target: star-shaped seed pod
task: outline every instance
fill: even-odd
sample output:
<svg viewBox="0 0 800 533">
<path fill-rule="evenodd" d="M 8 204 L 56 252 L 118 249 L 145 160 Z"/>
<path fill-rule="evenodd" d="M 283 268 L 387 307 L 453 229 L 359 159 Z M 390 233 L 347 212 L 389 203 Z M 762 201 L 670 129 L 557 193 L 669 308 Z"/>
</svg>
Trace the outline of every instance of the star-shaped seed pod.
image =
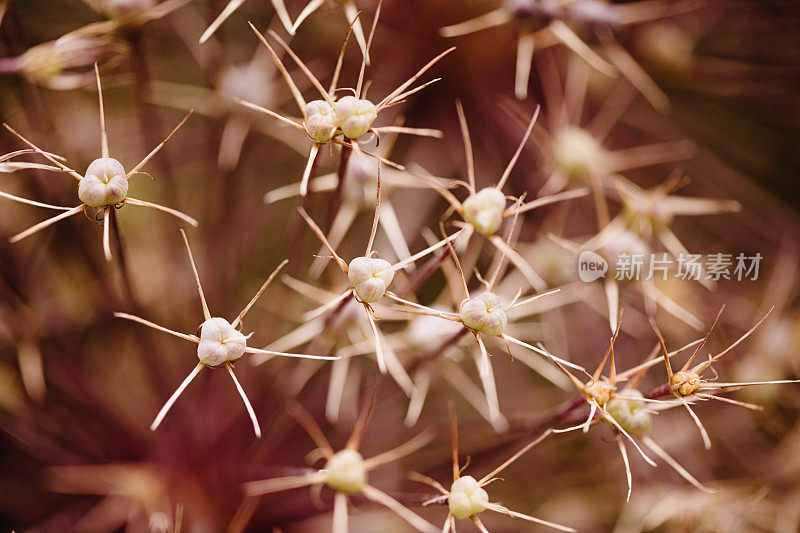
<svg viewBox="0 0 800 533">
<path fill-rule="evenodd" d="M 245 493 L 249 496 L 256 496 L 308 486 L 320 488 L 324 485 L 335 491 L 332 529 L 333 533 L 348 533 L 348 496 L 357 494 L 392 511 L 418 531 L 436 533 L 440 530 L 417 515 L 395 499 L 371 485 L 368 479 L 370 471 L 383 465 L 400 459 L 420 449 L 432 439 L 431 432 L 422 432 L 404 444 L 375 456 L 365 459 L 359 451 L 360 443 L 374 404 L 374 394 L 360 413 L 352 433 L 343 449 L 336 452 L 311 415 L 298 404 L 290 404 L 289 412 L 303 427 L 312 439 L 325 459 L 324 467 L 308 474 L 248 482 L 244 486 Z"/>
<path fill-rule="evenodd" d="M 628 455 L 624 442 L 625 438 L 632 444 L 649 465 L 656 467 L 656 463 L 646 454 L 636 439 L 640 439 L 646 447 L 694 486 L 705 492 L 714 492 L 696 479 L 647 434 L 652 424 L 651 415 L 652 408 L 648 408 L 648 404 L 655 404 L 657 409 L 666 409 L 674 407 L 673 403 L 652 399 L 644 395 L 635 388 L 646 371 L 664 359 L 666 360 L 687 349 L 702 342 L 702 339 L 692 342 L 675 351 L 656 358 L 658 346 L 652 351 L 645 362 L 624 372 L 617 373 L 614 352 L 614 343 L 619 332 L 621 324 L 621 319 L 615 329 L 606 352 L 601 362 L 585 384 L 557 361 L 553 361 L 569 378 L 581 394 L 584 400 L 590 407 L 589 417 L 580 425 L 559 429 L 553 429 L 554 433 L 563 433 L 581 429 L 586 433 L 592 424 L 602 419 L 613 427 L 617 437 L 616 441 L 624 464 L 628 489 L 626 502 L 630 500 L 632 489 L 632 477 Z M 608 360 L 610 368 L 609 375 L 603 376 L 603 370 Z M 627 382 L 623 389 L 618 390 L 617 385 L 622 382 Z M 583 373 L 588 374 L 584 368 Z"/>
<path fill-rule="evenodd" d="M 377 171 L 377 199 L 371 232 L 364 255 L 353 259 L 348 265 L 335 251 L 323 232 L 303 208 L 298 206 L 298 211 L 310 228 L 328 250 L 344 274 L 348 277 L 351 287 L 336 298 L 319 308 L 320 313 L 338 306 L 347 298 L 353 297 L 363 305 L 375 338 L 375 352 L 382 374 L 387 372 L 377 326 L 370 310 L 370 304 L 378 301 L 388 294 L 387 290 L 397 271 L 440 248 L 460 236 L 460 231 L 405 259 L 393 264 L 383 259 L 373 256 L 373 245 L 379 221 L 381 191 L 380 186 L 380 164 Z"/>
<path fill-rule="evenodd" d="M 519 202 L 507 208 L 507 198 L 502 190 L 530 136 L 541 108 L 537 106 L 520 143 L 496 185 L 477 190 L 472 147 L 468 128 L 462 105 L 458 100 L 456 105 L 466 156 L 468 181 L 465 185 L 469 192 L 468 198 L 461 203 L 448 189 L 431 180 L 431 187 L 441 195 L 462 218 L 463 222 L 454 222 L 456 226 L 468 229 L 467 236 L 477 233 L 482 235 L 503 254 L 507 255 L 513 264 L 519 269 L 535 289 L 540 290 L 546 289 L 546 283 L 512 247 L 496 234 L 505 219 L 554 203 L 588 195 L 588 189 L 582 188 L 563 192 L 524 203 Z"/>
<path fill-rule="evenodd" d="M 519 300 L 520 292 L 507 305 L 492 290 L 502 268 L 506 255 L 502 250 L 500 254 L 500 258 L 494 271 L 485 284 L 486 291 L 474 297 L 470 293 L 459 259 L 451 243 L 447 242 L 452 259 L 458 271 L 464 298 L 459 305 L 457 312 L 446 312 L 422 305 L 400 297 L 392 293 L 387 293 L 387 297 L 403 305 L 407 312 L 440 318 L 461 324 L 465 330 L 473 334 L 480 352 L 478 367 L 488 405 L 489 416 L 496 424 L 501 420 L 494 376 L 489 355 L 483 340 L 483 336 L 496 337 L 504 341 L 510 355 L 510 342 L 528 349 L 548 359 L 555 357 L 540 348 L 531 345 L 505 332 L 508 321 L 507 313 L 549 295 L 559 292 L 559 288 Z M 556 358 L 561 364 L 578 369 L 582 368 L 561 358 Z M 527 360 L 526 364 L 541 374 L 547 379 L 552 379 Z M 513 222 L 509 232 L 509 239 L 513 232 Z"/>
<path fill-rule="evenodd" d="M 522 100 L 527 97 L 531 67 L 535 50 L 563 44 L 595 69 L 611 77 L 621 74 L 659 111 L 663 112 L 669 109 L 669 100 L 665 94 L 625 48 L 618 43 L 615 34 L 622 28 L 689 10 L 695 9 L 691 2 L 678 2 L 671 6 L 664 2 L 633 2 L 622 5 L 602 0 L 581 0 L 566 2 L 558 0 L 504 0 L 498 9 L 464 22 L 440 28 L 440 34 L 445 37 L 455 37 L 506 24 L 512 24 L 518 32 L 515 84 L 515 95 Z M 599 45 L 600 55 L 591 45 Z"/>
<path fill-rule="evenodd" d="M 749 330 L 741 336 L 727 348 L 715 355 L 709 354 L 707 359 L 693 366 L 692 364 L 698 354 L 705 344 L 724 309 L 724 305 L 718 313 L 707 334 L 686 363 L 676 373 L 667 357 L 665 362 L 669 392 L 686 408 L 700 432 L 706 449 L 710 449 L 711 443 L 708 434 L 699 418 L 688 404 L 698 400 L 715 400 L 736 405 L 759 411 L 762 407 L 754 404 L 742 402 L 720 396 L 716 393 L 750 386 L 761 385 L 796 383 L 800 380 L 782 380 L 739 382 L 719 382 L 712 379 L 708 380 L 702 376 L 704 372 L 747 338 L 769 317 L 771 310 Z M 651 320 L 651 324 L 657 336 L 663 352 L 668 352 L 662 335 L 655 322 Z"/>
<path fill-rule="evenodd" d="M 487 510 L 532 522 L 562 531 L 575 532 L 575 529 L 511 510 L 498 503 L 490 502 L 488 494 L 484 487 L 500 478 L 495 477 L 532 448 L 541 442 L 551 434 L 551 430 L 546 431 L 536 439 L 525 446 L 496 468 L 478 480 L 469 475 L 461 476 L 467 465 L 459 466 L 458 437 L 457 423 L 454 409 L 451 403 L 450 411 L 453 481 L 449 490 L 433 478 L 417 473 L 411 473 L 411 479 L 430 486 L 441 492 L 443 496 L 438 496 L 427 501 L 422 505 L 443 504 L 448 505 L 448 512 L 441 533 L 455 532 L 455 520 L 470 519 L 482 532 L 487 533 L 487 529 L 477 515 Z"/>
<path fill-rule="evenodd" d="M 188 255 L 201 301 L 204 320 L 199 326 L 200 336 L 181 333 L 156 324 L 134 315 L 118 312 L 113 314 L 117 317 L 133 321 L 197 344 L 197 355 L 199 362 L 161 409 L 151 426 L 151 430 L 156 430 L 172 406 L 185 389 L 203 368 L 215 368 L 224 367 L 232 378 L 249 414 L 256 436 L 261 438 L 261 430 L 255 413 L 246 395 L 233 371 L 233 364 L 241 358 L 245 353 L 313 359 L 334 360 L 339 357 L 287 353 L 271 351 L 248 347 L 247 340 L 254 334 L 244 335 L 241 330 L 243 318 L 272 281 L 279 271 L 288 261 L 284 260 L 269 277 L 250 301 L 231 323 L 221 317 L 215 317 L 210 314 L 185 232 L 181 231 Z"/>
<path fill-rule="evenodd" d="M 357 141 L 369 132 L 378 135 L 387 132 L 433 137 L 439 137 L 443 134 L 437 130 L 412 128 L 397 126 L 372 127 L 381 110 L 399 104 L 407 97 L 423 89 L 435 80 L 407 90 L 417 79 L 446 55 L 455 49 L 450 48 L 430 61 L 415 74 L 377 104 L 366 99 L 364 77 L 366 66 L 366 56 L 362 61 L 358 81 L 352 95 L 337 98 L 337 84 L 347 40 L 341 50 L 329 89 L 324 89 L 320 82 L 278 34 L 270 30 L 270 34 L 290 56 L 320 94 L 321 99 L 306 102 L 280 59 L 261 33 L 251 24 L 252 29 L 270 53 L 289 86 L 303 117 L 299 122 L 252 103 L 240 100 L 243 105 L 267 114 L 305 133 L 313 141 L 301 182 L 300 196 L 306 196 L 310 177 L 321 146 L 331 143 L 341 145 L 346 149 L 361 150 Z M 369 50 L 380 13 L 380 3 L 366 44 Z M 378 156 L 365 152 L 383 162 L 400 169 L 404 167 Z"/>
<path fill-rule="evenodd" d="M 101 158 L 95 159 L 89 166 L 85 174 L 81 175 L 64 164 L 61 157 L 45 152 L 4 123 L 4 126 L 33 150 L 53 163 L 57 168 L 45 168 L 49 170 L 66 172 L 78 181 L 78 196 L 82 203 L 72 208 L 39 203 L 3 193 L 4 197 L 23 203 L 65 212 L 39 223 L 10 238 L 11 243 L 17 242 L 59 221 L 84 211 L 89 216 L 90 211 L 102 212 L 103 226 L 103 248 L 106 259 L 111 261 L 110 232 L 110 220 L 114 211 L 125 205 L 136 205 L 163 211 L 197 227 L 197 221 L 188 215 L 167 207 L 133 198 L 128 195 L 129 179 L 137 174 L 180 128 L 192 113 L 187 114 L 165 139 L 127 173 L 119 160 L 109 157 L 109 146 L 106 132 L 103 99 L 98 67 L 95 63 L 95 73 L 99 97 L 101 148 Z"/>
</svg>

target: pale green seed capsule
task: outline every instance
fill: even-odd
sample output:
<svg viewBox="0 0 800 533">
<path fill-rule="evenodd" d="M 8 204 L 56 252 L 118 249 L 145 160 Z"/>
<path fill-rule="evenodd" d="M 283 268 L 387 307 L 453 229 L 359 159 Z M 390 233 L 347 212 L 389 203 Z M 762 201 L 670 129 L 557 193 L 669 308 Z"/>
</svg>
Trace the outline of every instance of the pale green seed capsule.
<svg viewBox="0 0 800 533">
<path fill-rule="evenodd" d="M 478 482 L 471 476 L 463 476 L 453 482 L 448 498 L 448 504 L 451 514 L 458 519 L 465 519 L 484 511 L 489 506 L 489 500 L 487 492 L 479 486 Z"/>
<path fill-rule="evenodd" d="M 247 337 L 237 330 L 224 318 L 212 317 L 201 324 L 200 340 L 197 353 L 201 362 L 209 366 L 215 366 L 238 360 L 245 353 Z"/>
<path fill-rule="evenodd" d="M 373 103 L 367 100 L 356 98 L 352 96 L 346 96 L 336 101 L 334 105 L 336 117 L 336 123 L 346 137 L 355 140 L 366 134 L 370 129 L 374 121 L 377 117 L 377 108 Z"/>
<path fill-rule="evenodd" d="M 366 257 L 362 256 L 353 259 L 348 266 L 348 277 L 359 299 L 365 303 L 372 303 L 381 299 L 384 295 L 389 285 L 393 279 L 394 272 L 390 263 L 384 259 Z"/>
<path fill-rule="evenodd" d="M 507 317 L 499 297 L 493 293 L 487 292 L 473 298 L 464 300 L 459 307 L 459 316 L 463 324 L 467 327 L 479 333 L 483 333 L 487 335 L 496 336 L 502 335 L 507 324 Z"/>
<path fill-rule="evenodd" d="M 468 197 L 463 204 L 464 220 L 474 227 L 476 231 L 484 235 L 492 235 L 497 231 L 502 223 L 503 215 L 506 204 L 506 200 L 505 196 L 501 191 L 494 187 L 487 187 Z"/>
<path fill-rule="evenodd" d="M 367 482 L 367 473 L 362 455 L 357 451 L 348 449 L 344 449 L 334 454 L 327 462 L 325 469 L 327 474 L 326 478 L 326 482 L 328 486 L 335 490 L 348 493 L 359 493 Z"/>
<path fill-rule="evenodd" d="M 652 417 L 651 413 L 647 411 L 645 402 L 641 400 L 644 397 L 640 391 L 633 389 L 629 389 L 621 393 L 622 397 L 618 396 L 612 399 L 606 406 L 606 410 L 611 417 L 630 435 L 634 437 L 640 437 L 646 434 L 652 426 Z"/>
<path fill-rule="evenodd" d="M 79 182 L 78 195 L 81 201 L 89 207 L 103 207 L 110 206 L 124 202 L 127 196 L 128 188 L 128 182 L 124 168 L 118 160 L 111 158 L 100 158 L 93 161 L 89 166 L 83 179 Z"/>
<path fill-rule="evenodd" d="M 568 179 L 583 183 L 589 183 L 593 171 L 602 167 L 605 152 L 599 142 L 586 130 L 576 127 L 569 127 L 562 130 L 555 136 L 553 147 L 553 155 L 556 166 Z"/>
</svg>

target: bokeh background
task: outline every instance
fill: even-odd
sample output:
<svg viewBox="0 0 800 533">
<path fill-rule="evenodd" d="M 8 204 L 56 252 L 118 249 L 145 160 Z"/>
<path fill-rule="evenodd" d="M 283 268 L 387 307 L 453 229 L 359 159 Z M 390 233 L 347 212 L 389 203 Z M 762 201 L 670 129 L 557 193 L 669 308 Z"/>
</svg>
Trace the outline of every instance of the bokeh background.
<svg viewBox="0 0 800 533">
<path fill-rule="evenodd" d="M 325 490 L 320 508 L 303 489 L 244 502 L 242 482 L 295 473 L 314 444 L 284 409 L 286 398 L 295 398 L 313 414 L 336 446 L 344 445 L 362 392 L 377 385 L 379 398 L 362 447 L 367 457 L 396 445 L 424 427 L 437 428 L 437 439 L 422 451 L 374 474 L 373 482 L 436 524 L 445 518 L 443 507 L 419 507 L 431 490 L 403 478 L 412 469 L 446 481 L 449 472 L 447 403 L 455 400 L 462 432 L 462 453 L 472 455 L 472 471 L 484 473 L 536 435 L 531 428 L 576 394 L 554 386 L 491 342 L 500 405 L 511 429 L 497 433 L 434 368 L 431 390 L 415 429 L 403 426 L 409 397 L 365 355 L 353 360 L 336 421 L 325 414 L 331 368 L 277 358 L 257 367 L 244 360 L 236 367 L 265 431 L 257 441 L 234 388 L 222 371 L 205 371 L 185 392 L 157 432 L 148 430 L 154 414 L 196 362 L 190 344 L 112 317 L 113 311 L 132 311 L 175 330 L 193 332 L 203 317 L 176 221 L 155 211 L 126 207 L 118 212 L 128 273 L 102 257 L 101 226 L 78 216 L 11 246 L 7 238 L 43 219 L 44 210 L 0 199 L 0 528 L 19 531 L 170 531 L 179 520 L 185 531 L 320 531 L 329 528 L 331 497 Z M 624 174 L 645 189 L 660 183 L 678 166 L 693 180 L 679 194 L 737 200 L 740 213 L 677 218 L 672 229 L 692 252 L 762 254 L 760 277 L 754 281 L 722 281 L 712 291 L 692 282 L 671 283 L 661 288 L 708 327 L 722 304 L 727 307 L 707 349 L 718 353 L 775 306 L 770 318 L 716 367 L 724 381 L 791 379 L 800 373 L 798 291 L 800 131 L 800 10 L 795 1 L 698 1 L 683 13 L 620 29 L 615 36 L 669 96 L 670 110 L 660 113 L 625 83 L 594 72 L 561 45 L 536 51 L 527 100 L 513 97 L 517 28 L 512 23 L 458 38 L 442 38 L 438 30 L 497 8 L 494 0 L 385 0 L 373 44 L 369 94 L 386 95 L 432 57 L 453 44 L 459 47 L 421 79 L 443 78 L 378 119 L 386 126 L 402 114 L 406 126 L 442 129 L 443 139 L 399 137 L 390 158 L 444 178 L 466 178 L 454 101 L 462 99 L 472 135 L 479 187 L 496 183 L 538 103 L 542 114 L 505 191 L 533 198 L 554 171 L 550 139 L 561 105 L 578 107 L 583 125 L 622 93 L 630 101 L 604 143 L 611 150 L 673 140 L 691 143 L 691 156 Z M 97 94 L 91 64 L 100 63 L 111 154 L 129 169 L 164 138 L 190 107 L 196 112 L 154 160 L 131 183 L 131 195 L 180 209 L 200 221 L 188 234 L 212 313 L 232 319 L 282 259 L 289 257 L 289 274 L 334 292 L 345 288 L 342 274 L 330 266 L 316 282 L 306 276 L 319 244 L 308 231 L 297 237 L 296 198 L 265 205 L 264 193 L 299 180 L 308 147 L 303 135 L 234 103 L 233 95 L 296 117 L 290 93 L 246 22 L 285 34 L 267 0 L 246 0 L 205 45 L 197 38 L 228 2 L 195 0 L 145 24 L 127 22 L 84 42 L 68 59 L 56 57 L 47 44 L 91 23 L 116 19 L 101 0 L 14 0 L 0 3 L 0 113 L 3 121 L 80 171 L 99 155 Z M 511 508 L 586 531 L 797 531 L 800 526 L 800 386 L 786 385 L 743 390 L 732 397 L 764 406 L 763 412 L 708 401 L 696 408 L 714 443 L 707 452 L 685 410 L 673 409 L 656 416 L 652 436 L 701 481 L 720 490 L 712 496 L 698 491 L 665 466 L 653 469 L 632 453 L 633 497 L 626 505 L 624 469 L 608 426 L 549 439 L 519 460 L 491 488 L 492 497 Z M 564 306 L 519 318 L 516 333 L 590 369 L 597 365 L 609 341 L 602 289 L 564 292 Z M 516 246 L 553 287 L 576 284 L 575 259 L 548 239 L 549 232 L 579 241 L 598 231 L 591 199 L 584 198 L 527 214 Z M 331 0 L 310 16 L 290 42 L 293 49 L 326 84 L 348 28 L 340 5 Z M 270 286 L 245 320 L 254 346 L 267 346 L 301 324 L 301 314 L 319 303 L 279 281 Z M 431 190 L 402 190 L 389 195 L 411 250 L 423 248 L 423 227 L 435 232 L 447 205 Z M 639 292 L 629 286 L 622 291 L 627 324 L 617 343 L 617 363 L 622 370 L 643 360 L 655 344 Z M 0 174 L 0 190 L 45 202 L 72 206 L 76 193 L 70 177 L 31 170 Z M 382 508 L 355 499 L 352 531 L 405 531 L 408 527 Z M 678 347 L 704 334 L 660 310 L 656 317 L 670 347 Z M 373 217 L 367 204 L 338 250 L 345 259 L 361 253 Z M 438 271 L 415 294 L 424 303 L 447 301 L 446 277 Z M 445 355 L 478 384 L 468 336 Z M 330 221 L 332 193 L 314 193 L 305 205 L 325 229 Z M 410 373 L 440 337 L 429 331 L 432 339 L 397 351 Z M 354 85 L 362 56 L 352 41 L 346 50 L 341 86 Z M 484 519 L 490 531 L 525 531 L 534 526 L 498 515 Z M 345 325 L 321 333 L 333 353 L 348 344 Z M 325 150 L 316 173 L 335 172 L 340 155 Z M 501 284 L 509 298 L 525 281 L 511 270 Z M 5 130 L 0 136 L 2 154 L 23 147 Z M 357 0 L 365 22 L 371 22 L 377 2 Z M 402 335 L 408 321 L 385 321 L 384 333 Z M 644 379 L 643 390 L 663 382 L 659 366 Z M 563 96 L 565 82 L 585 79 L 585 99 L 580 88 Z M 392 257 L 386 238 L 379 232 L 376 249 Z M 486 248 L 477 263 L 483 273 L 493 258 Z M 293 17 L 306 2 L 286 0 Z M 313 94 L 296 69 L 290 68 L 306 94 Z"/>
</svg>

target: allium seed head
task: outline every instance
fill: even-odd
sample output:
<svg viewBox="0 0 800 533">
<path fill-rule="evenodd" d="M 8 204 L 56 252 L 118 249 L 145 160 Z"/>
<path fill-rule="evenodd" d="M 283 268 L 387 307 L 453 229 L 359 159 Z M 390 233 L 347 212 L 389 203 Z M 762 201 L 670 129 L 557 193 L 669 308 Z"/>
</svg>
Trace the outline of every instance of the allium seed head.
<svg viewBox="0 0 800 533">
<path fill-rule="evenodd" d="M 448 499 L 448 504 L 451 514 L 458 519 L 465 519 L 484 511 L 489 504 L 489 500 L 487 492 L 479 486 L 478 482 L 471 476 L 464 476 L 455 480 L 452 485 Z"/>
<path fill-rule="evenodd" d="M 393 279 L 394 272 L 390 263 L 384 259 L 366 257 L 362 256 L 353 259 L 348 266 L 348 277 L 359 299 L 365 303 L 372 303 L 381 299 Z"/>
<path fill-rule="evenodd" d="M 367 473 L 362 455 L 357 451 L 349 449 L 345 449 L 336 453 L 330 458 L 326 464 L 325 469 L 327 472 L 326 484 L 333 489 L 348 493 L 357 493 L 362 490 L 367 481 Z"/>
<path fill-rule="evenodd" d="M 346 137 L 354 140 L 359 138 L 368 132 L 377 116 L 377 107 L 371 102 L 364 99 L 359 99 L 352 96 L 346 96 L 335 102 L 335 106 L 336 123 Z"/>
<path fill-rule="evenodd" d="M 213 317 L 204 322 L 201 326 L 200 341 L 198 345 L 198 357 L 201 362 L 209 366 L 217 366 L 224 363 L 233 362 L 239 359 L 245 352 L 247 337 L 231 326 L 229 322 L 223 318 Z"/>
<path fill-rule="evenodd" d="M 492 235 L 497 231 L 502 223 L 503 214 L 506 204 L 506 200 L 505 195 L 501 191 L 494 187 L 487 187 L 468 197 L 463 204 L 464 220 L 473 226 L 475 230 L 484 235 Z"/>
<path fill-rule="evenodd" d="M 459 316 L 463 324 L 467 327 L 479 333 L 483 333 L 487 335 L 496 336 L 502 335 L 507 324 L 507 317 L 505 311 L 503 310 L 500 298 L 494 293 L 486 292 L 474 298 L 464 300 L 459 307 Z"/>
<path fill-rule="evenodd" d="M 128 190 L 128 182 L 124 168 L 118 160 L 111 158 L 100 158 L 93 161 L 89 166 L 84 177 L 79 183 L 78 196 L 83 203 L 91 207 L 105 207 L 121 203 L 126 199 Z"/>
</svg>

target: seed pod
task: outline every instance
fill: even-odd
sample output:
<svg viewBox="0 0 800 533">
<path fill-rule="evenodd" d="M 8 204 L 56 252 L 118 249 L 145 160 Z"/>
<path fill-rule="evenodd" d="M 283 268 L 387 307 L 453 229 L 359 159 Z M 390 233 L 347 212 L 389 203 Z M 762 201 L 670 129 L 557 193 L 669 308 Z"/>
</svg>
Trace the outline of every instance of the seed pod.
<svg viewBox="0 0 800 533">
<path fill-rule="evenodd" d="M 465 519 L 470 517 L 485 510 L 489 504 L 489 500 L 487 492 L 479 486 L 478 482 L 471 476 L 464 476 L 455 480 L 452 485 L 448 498 L 448 504 L 451 514 L 458 519 Z"/>
<path fill-rule="evenodd" d="M 384 259 L 365 257 L 355 257 L 350 263 L 348 267 L 348 277 L 359 299 L 365 303 L 372 303 L 381 299 L 393 279 L 394 272 L 390 263 Z"/>
<path fill-rule="evenodd" d="M 700 384 L 701 380 L 698 374 L 690 371 L 678 371 L 671 377 L 670 384 L 672 390 L 682 396 L 686 396 L 690 395 L 696 391 Z"/>
<path fill-rule="evenodd" d="M 497 231 L 502 223 L 503 214 L 506 204 L 506 200 L 505 196 L 501 191 L 494 187 L 487 187 L 468 197 L 463 204 L 464 220 L 473 226 L 475 230 L 484 235 L 492 235 Z"/>
<path fill-rule="evenodd" d="M 615 388 L 614 386 L 606 381 L 601 380 L 588 383 L 585 389 L 585 394 L 596 402 L 601 407 L 605 406 L 612 398 Z"/>
<path fill-rule="evenodd" d="M 459 316 L 463 324 L 467 327 L 479 333 L 483 333 L 487 335 L 496 336 L 502 335 L 507 324 L 507 317 L 502 307 L 500 298 L 493 293 L 485 292 L 475 298 L 464 300 L 459 307 Z"/>
<path fill-rule="evenodd" d="M 373 103 L 367 100 L 356 98 L 352 96 L 346 96 L 336 101 L 334 105 L 336 117 L 336 123 L 346 137 L 354 140 L 359 138 L 368 132 L 377 116 L 377 108 Z"/>
<path fill-rule="evenodd" d="M 217 366 L 224 363 L 233 362 L 239 359 L 245 352 L 247 337 L 231 326 L 229 322 L 223 318 L 217 317 L 212 317 L 201 324 L 200 342 L 198 346 L 198 357 L 201 362 L 209 366 Z"/>
<path fill-rule="evenodd" d="M 334 110 L 330 104 L 323 100 L 315 100 L 308 103 L 304 109 L 305 123 L 305 128 L 310 137 L 316 142 L 322 144 L 327 143 L 333 137 L 337 127 Z"/>
<path fill-rule="evenodd" d="M 597 140 L 586 130 L 576 127 L 569 127 L 562 130 L 555 136 L 553 148 L 553 155 L 557 168 L 569 179 L 582 183 L 586 183 L 590 181 L 592 171 L 602 166 L 605 153 L 603 148 Z"/>
<path fill-rule="evenodd" d="M 645 402 L 636 398 L 643 398 L 642 392 L 634 389 L 625 390 L 625 398 L 617 397 L 613 398 L 606 406 L 606 410 L 611 417 L 629 434 L 634 437 L 640 437 L 646 434 L 652 426 L 652 418 L 651 413 L 647 411 Z"/>
<path fill-rule="evenodd" d="M 78 195 L 83 203 L 91 207 L 105 207 L 121 203 L 126 199 L 128 190 L 128 182 L 124 168 L 118 160 L 111 158 L 100 158 L 93 161 L 89 166 L 83 179 L 79 182 Z"/>
<path fill-rule="evenodd" d="M 367 473 L 362 455 L 357 451 L 349 449 L 344 449 L 334 454 L 327 462 L 325 468 L 327 472 L 326 484 L 333 489 L 348 493 L 357 493 L 362 490 L 367 481 Z"/>
</svg>

